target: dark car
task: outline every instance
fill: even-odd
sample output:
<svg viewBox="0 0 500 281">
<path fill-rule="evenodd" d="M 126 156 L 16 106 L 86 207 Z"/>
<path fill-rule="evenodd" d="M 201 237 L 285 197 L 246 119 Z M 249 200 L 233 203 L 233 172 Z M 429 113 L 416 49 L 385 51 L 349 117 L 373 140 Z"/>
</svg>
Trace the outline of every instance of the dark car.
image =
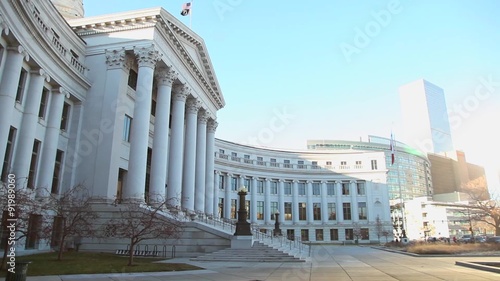
<svg viewBox="0 0 500 281">
<path fill-rule="evenodd" d="M 473 242 L 472 239 L 471 235 L 463 235 L 462 237 L 458 239 L 458 242 L 463 243 L 468 243 Z"/>
<path fill-rule="evenodd" d="M 494 236 L 490 237 L 487 237 L 486 242 L 487 243 L 498 243 L 496 244 L 500 243 L 500 236 Z"/>
</svg>

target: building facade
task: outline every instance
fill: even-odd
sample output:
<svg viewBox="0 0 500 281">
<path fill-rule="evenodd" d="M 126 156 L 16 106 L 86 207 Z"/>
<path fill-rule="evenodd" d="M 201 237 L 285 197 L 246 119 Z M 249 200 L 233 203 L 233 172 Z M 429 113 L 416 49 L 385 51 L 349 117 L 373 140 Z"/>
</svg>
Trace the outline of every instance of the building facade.
<svg viewBox="0 0 500 281">
<path fill-rule="evenodd" d="M 445 153 L 454 151 L 445 98 L 443 89 L 425 80 L 421 79 L 407 84 L 400 87 L 399 91 L 400 95 L 402 118 L 403 124 L 406 129 L 404 133 L 406 143 L 426 153 Z"/>
</svg>

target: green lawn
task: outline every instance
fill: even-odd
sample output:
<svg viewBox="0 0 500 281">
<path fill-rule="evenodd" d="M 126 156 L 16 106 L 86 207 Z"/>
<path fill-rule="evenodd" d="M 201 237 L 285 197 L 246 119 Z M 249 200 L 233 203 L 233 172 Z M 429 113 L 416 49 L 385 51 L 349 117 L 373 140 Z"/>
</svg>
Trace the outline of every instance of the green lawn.
<svg viewBox="0 0 500 281">
<path fill-rule="evenodd" d="M 120 256 L 108 253 L 80 252 L 65 252 L 62 261 L 57 261 L 57 253 L 46 253 L 27 256 L 23 256 L 17 257 L 17 261 L 31 261 L 28 267 L 28 276 L 56 275 L 77 274 L 110 273 L 123 273 L 142 272 L 171 271 L 196 270 L 201 268 L 187 264 L 155 263 L 156 261 L 165 260 L 165 258 L 144 258 L 134 257 L 134 266 L 127 266 L 128 261 L 128 257 Z M 5 276 L 7 271 L 1 271 L 0 276 Z"/>
</svg>

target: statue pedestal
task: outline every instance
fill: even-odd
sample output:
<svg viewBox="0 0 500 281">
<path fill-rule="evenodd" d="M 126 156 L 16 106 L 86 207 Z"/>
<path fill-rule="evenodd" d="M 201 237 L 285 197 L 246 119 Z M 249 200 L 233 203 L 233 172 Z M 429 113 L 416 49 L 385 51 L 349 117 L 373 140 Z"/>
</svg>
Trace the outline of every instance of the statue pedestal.
<svg viewBox="0 0 500 281">
<path fill-rule="evenodd" d="M 234 249 L 247 249 L 252 247 L 253 243 L 253 237 L 251 236 L 236 236 L 236 235 L 232 237 L 231 242 L 231 248 Z"/>
</svg>

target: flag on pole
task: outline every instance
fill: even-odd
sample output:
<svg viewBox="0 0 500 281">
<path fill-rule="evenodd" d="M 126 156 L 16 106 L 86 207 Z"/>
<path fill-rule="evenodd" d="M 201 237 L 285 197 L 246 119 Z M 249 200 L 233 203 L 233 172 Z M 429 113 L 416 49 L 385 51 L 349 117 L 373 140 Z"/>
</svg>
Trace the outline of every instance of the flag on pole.
<svg viewBox="0 0 500 281">
<path fill-rule="evenodd" d="M 395 142 L 394 137 L 392 131 L 391 132 L 390 146 L 391 154 L 391 165 L 393 165 L 395 161 Z"/>
<path fill-rule="evenodd" d="M 183 4 L 181 14 L 182 16 L 186 16 L 190 14 L 191 10 L 191 2 L 188 2 Z"/>
</svg>

